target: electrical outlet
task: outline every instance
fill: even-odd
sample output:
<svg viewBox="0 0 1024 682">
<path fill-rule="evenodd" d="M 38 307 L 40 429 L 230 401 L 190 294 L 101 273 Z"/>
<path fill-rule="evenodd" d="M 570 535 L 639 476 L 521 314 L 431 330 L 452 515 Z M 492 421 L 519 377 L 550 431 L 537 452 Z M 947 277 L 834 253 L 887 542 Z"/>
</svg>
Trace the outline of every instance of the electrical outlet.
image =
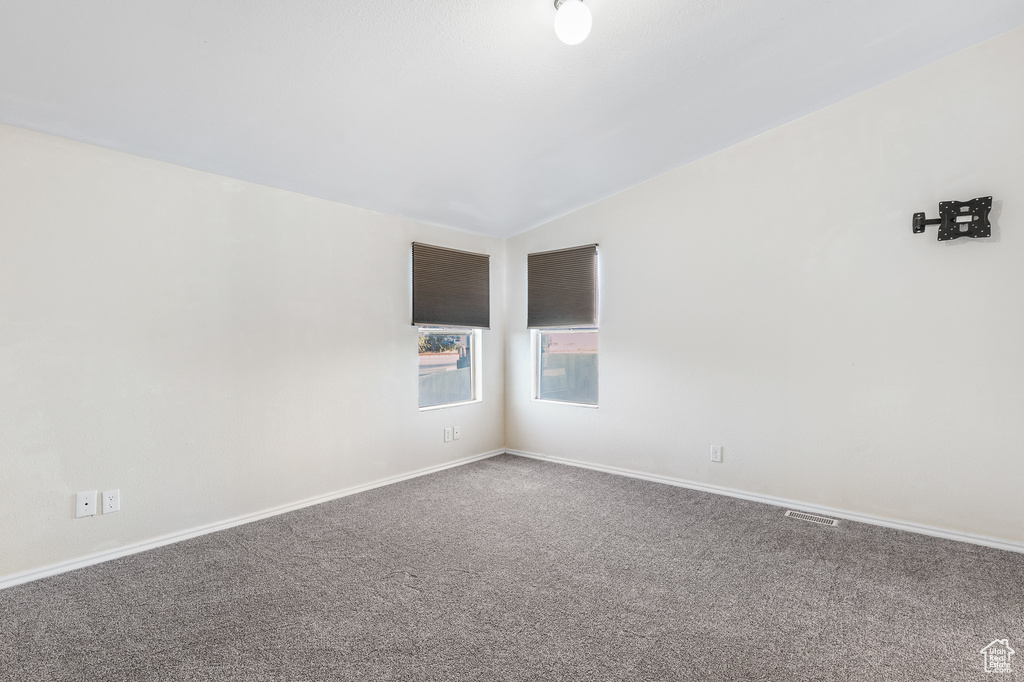
<svg viewBox="0 0 1024 682">
<path fill-rule="evenodd" d="M 96 515 L 97 501 L 97 491 L 78 492 L 76 496 L 76 518 L 91 516 Z"/>
<path fill-rule="evenodd" d="M 445 427 L 444 430 L 444 442 L 451 442 L 453 438 L 453 427 Z"/>
<path fill-rule="evenodd" d="M 102 508 L 103 514 L 107 514 L 119 511 L 120 510 L 119 489 L 108 491 L 102 492 Z"/>
<path fill-rule="evenodd" d="M 459 440 L 460 438 L 460 427 L 456 426 L 454 427 L 453 428 L 453 439 L 455 440 Z"/>
<path fill-rule="evenodd" d="M 722 463 L 723 459 L 723 447 L 720 445 L 711 445 L 711 462 Z"/>
</svg>

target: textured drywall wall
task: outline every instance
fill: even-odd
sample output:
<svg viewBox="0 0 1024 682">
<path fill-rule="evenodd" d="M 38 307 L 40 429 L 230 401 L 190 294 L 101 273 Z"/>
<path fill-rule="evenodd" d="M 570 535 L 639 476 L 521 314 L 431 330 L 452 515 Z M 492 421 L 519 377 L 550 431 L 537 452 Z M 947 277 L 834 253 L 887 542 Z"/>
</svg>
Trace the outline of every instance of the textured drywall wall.
<svg viewBox="0 0 1024 682">
<path fill-rule="evenodd" d="M 443 229 L 0 125 L 0 489 L 5 507 L 0 517 L 0 576 L 35 569 L 503 447 L 503 243 L 496 239 Z M 492 329 L 483 332 L 484 392 L 482 403 L 427 412 L 417 410 L 417 331 L 410 324 L 410 243 L 414 240 L 491 254 Z M 74 492 L 115 488 L 121 490 L 122 512 L 75 520 Z M 443 426 L 461 426 L 461 440 L 443 444 Z"/>
<path fill-rule="evenodd" d="M 507 438 L 509 448 L 603 464 L 1005 539 L 1024 541 L 1024 124 L 1024 31 L 1017 30 L 508 240 Z M 598 241 L 601 260 L 600 408 L 595 410 L 530 401 L 530 340 L 526 325 L 526 253 Z M 911 234 L 911 215 L 920 210 L 935 218 L 939 201 L 991 195 L 995 198 L 992 239 L 937 242 L 935 226 L 922 235 Z M 709 445 L 724 444 L 724 464 L 710 463 Z"/>
</svg>

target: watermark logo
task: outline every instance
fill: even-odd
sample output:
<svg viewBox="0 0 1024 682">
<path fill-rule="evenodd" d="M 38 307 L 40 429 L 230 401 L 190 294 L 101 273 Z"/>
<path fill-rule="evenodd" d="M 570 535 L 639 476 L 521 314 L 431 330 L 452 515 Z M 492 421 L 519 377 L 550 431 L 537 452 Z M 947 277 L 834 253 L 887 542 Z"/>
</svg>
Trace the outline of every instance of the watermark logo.
<svg viewBox="0 0 1024 682">
<path fill-rule="evenodd" d="M 986 673 L 1011 673 L 1011 658 L 1016 652 L 1010 647 L 1008 639 L 996 639 L 979 652 L 984 656 L 984 669 Z"/>
</svg>

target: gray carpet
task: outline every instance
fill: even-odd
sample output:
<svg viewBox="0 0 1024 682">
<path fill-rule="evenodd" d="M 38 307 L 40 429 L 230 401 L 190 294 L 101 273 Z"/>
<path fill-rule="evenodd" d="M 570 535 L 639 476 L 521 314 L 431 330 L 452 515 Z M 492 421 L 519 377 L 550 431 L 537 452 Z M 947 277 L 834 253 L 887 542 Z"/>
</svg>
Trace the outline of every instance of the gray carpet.
<svg viewBox="0 0 1024 682">
<path fill-rule="evenodd" d="M 780 508 L 510 456 L 502 456 L 24 585 L 0 591 L 0 680 L 239 680 L 622 681 L 1007 680 L 1024 679 L 1024 555 L 847 522 L 833 529 L 783 517 Z M 979 650 L 993 640 L 1006 637 L 1021 653 L 1012 675 L 985 675 Z"/>
</svg>

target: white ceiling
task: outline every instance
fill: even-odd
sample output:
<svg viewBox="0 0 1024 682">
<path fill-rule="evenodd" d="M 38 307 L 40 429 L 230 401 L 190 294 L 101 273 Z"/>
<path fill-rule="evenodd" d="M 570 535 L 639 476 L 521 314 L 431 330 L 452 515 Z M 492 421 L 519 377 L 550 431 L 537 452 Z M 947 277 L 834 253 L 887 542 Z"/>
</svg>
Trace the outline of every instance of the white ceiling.
<svg viewBox="0 0 1024 682">
<path fill-rule="evenodd" d="M 529 228 L 1023 24 L 1024 2 L 1015 0 L 586 0 L 595 22 L 589 39 L 577 47 L 563 46 L 554 35 L 552 0 L 287 0 L 0 0 L 0 122 L 427 222 L 504 237 Z"/>
</svg>

